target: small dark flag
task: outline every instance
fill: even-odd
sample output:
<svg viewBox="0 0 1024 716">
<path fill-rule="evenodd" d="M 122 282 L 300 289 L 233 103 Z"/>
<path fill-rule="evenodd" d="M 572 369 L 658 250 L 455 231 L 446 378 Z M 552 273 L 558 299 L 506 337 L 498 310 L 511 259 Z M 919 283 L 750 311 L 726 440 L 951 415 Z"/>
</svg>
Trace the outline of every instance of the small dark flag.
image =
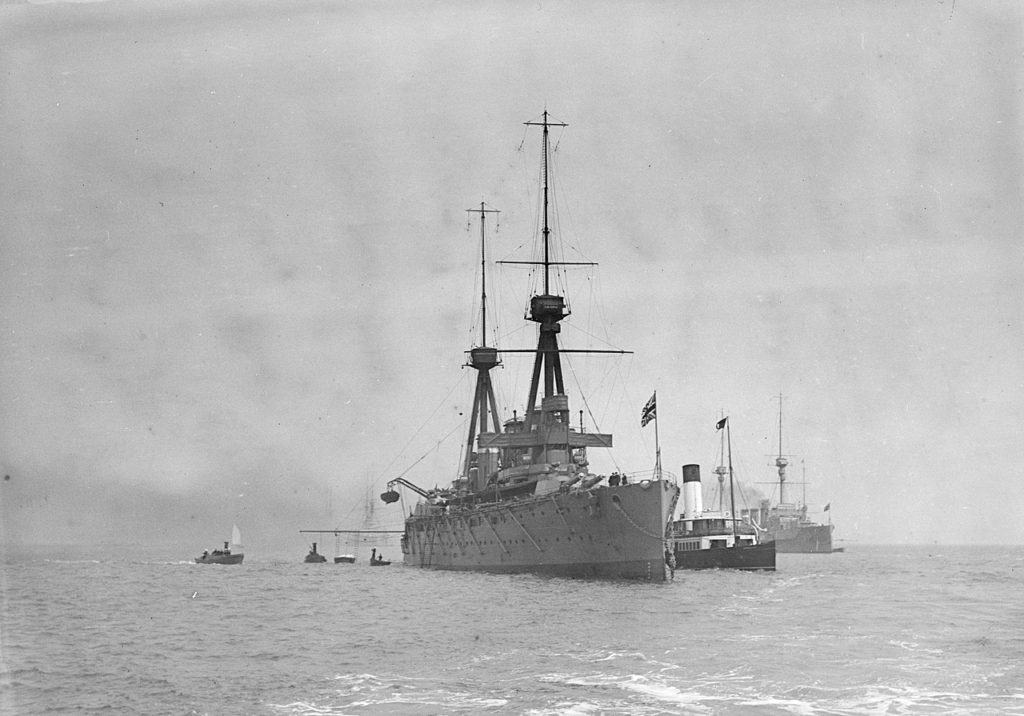
<svg viewBox="0 0 1024 716">
<path fill-rule="evenodd" d="M 724 428 L 727 424 L 728 416 L 726 416 L 716 423 L 716 430 L 720 430 Z"/>
<path fill-rule="evenodd" d="M 830 509 L 830 503 L 827 503 L 823 510 L 824 512 L 828 512 Z"/>
<path fill-rule="evenodd" d="M 642 411 L 641 420 L 641 428 L 647 425 L 652 419 L 656 419 L 656 391 L 645 405 Z"/>
</svg>

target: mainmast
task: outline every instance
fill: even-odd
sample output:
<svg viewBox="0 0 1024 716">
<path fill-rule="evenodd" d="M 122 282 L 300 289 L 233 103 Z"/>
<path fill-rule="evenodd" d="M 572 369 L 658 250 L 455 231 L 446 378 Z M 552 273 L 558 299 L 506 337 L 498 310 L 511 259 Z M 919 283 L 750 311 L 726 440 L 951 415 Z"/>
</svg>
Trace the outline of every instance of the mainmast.
<svg viewBox="0 0 1024 716">
<path fill-rule="evenodd" d="M 779 479 L 779 504 L 785 503 L 784 494 L 784 488 L 786 477 L 786 468 L 789 464 L 787 459 L 783 455 L 782 428 L 782 412 L 783 396 L 780 392 L 779 399 L 779 445 L 778 456 L 775 462 L 777 468 Z"/>
<path fill-rule="evenodd" d="M 525 122 L 526 126 L 541 126 L 543 130 L 542 152 L 543 225 L 542 231 L 544 247 L 544 295 L 550 295 L 549 270 L 551 264 L 549 246 L 550 231 L 548 214 L 549 208 L 549 127 L 555 126 L 560 127 L 567 127 L 566 123 L 548 122 L 548 111 L 544 110 L 542 122 Z"/>
<path fill-rule="evenodd" d="M 733 469 L 731 450 L 731 428 L 728 416 L 724 416 L 716 425 L 716 429 L 721 431 L 724 427 L 727 450 L 728 471 L 730 486 L 730 521 L 732 525 L 733 536 L 735 541 L 737 534 Z"/>
<path fill-rule="evenodd" d="M 541 475 L 546 468 L 570 479 L 573 473 L 586 470 L 585 447 L 612 447 L 612 435 L 572 429 L 560 357 L 562 353 L 624 353 L 628 351 L 589 349 L 560 349 L 557 337 L 562 319 L 569 315 L 564 296 L 552 294 L 552 268 L 556 266 L 579 265 L 593 266 L 593 262 L 565 262 L 553 257 L 550 221 L 550 127 L 568 127 L 565 123 L 552 121 L 545 109 L 540 121 L 528 121 L 523 124 L 542 127 L 542 224 L 543 254 L 540 260 L 499 262 L 543 267 L 544 275 L 543 292 L 531 298 L 527 319 L 540 325 L 536 349 L 492 349 L 501 353 L 532 353 L 535 357 L 525 415 L 522 420 L 513 420 L 502 434 L 480 434 L 478 444 L 481 449 L 496 448 L 502 451 L 500 463 L 502 470 L 517 470 L 533 475 Z"/>
<path fill-rule="evenodd" d="M 470 356 L 468 366 L 474 368 L 478 373 L 473 406 L 471 415 L 462 474 L 465 479 L 469 477 L 474 455 L 473 444 L 477 434 L 477 422 L 479 418 L 480 433 L 489 432 L 489 421 L 493 423 L 494 433 L 500 432 L 497 407 L 489 371 L 500 364 L 495 347 L 487 347 L 486 301 L 486 277 L 485 230 L 486 214 L 500 214 L 498 210 L 486 208 L 486 204 L 481 202 L 480 207 L 465 211 L 480 214 L 481 296 L 481 346 L 469 350 Z"/>
<path fill-rule="evenodd" d="M 734 476 L 731 449 L 731 426 L 727 421 L 726 426 L 726 437 L 728 448 L 728 464 L 730 487 L 731 522 L 734 542 L 737 534 L 735 502 L 734 485 Z"/>
<path fill-rule="evenodd" d="M 542 373 L 544 381 L 544 398 L 565 393 L 557 336 L 560 331 L 559 323 L 567 314 L 564 297 L 551 294 L 550 283 L 551 265 L 549 210 L 549 127 L 564 127 L 568 124 L 549 121 L 548 111 L 544 110 L 541 122 L 529 121 L 525 125 L 542 127 L 543 224 L 542 228 L 543 250 L 544 293 L 531 298 L 529 320 L 540 323 L 537 352 L 532 376 L 526 416 L 527 430 L 536 420 L 537 409 L 536 402 Z"/>
</svg>

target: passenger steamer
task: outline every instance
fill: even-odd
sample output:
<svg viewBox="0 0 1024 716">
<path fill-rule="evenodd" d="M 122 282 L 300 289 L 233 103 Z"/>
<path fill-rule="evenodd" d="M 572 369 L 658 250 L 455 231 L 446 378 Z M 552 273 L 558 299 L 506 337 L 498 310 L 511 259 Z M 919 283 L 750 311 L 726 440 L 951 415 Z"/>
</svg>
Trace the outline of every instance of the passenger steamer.
<svg viewBox="0 0 1024 716">
<path fill-rule="evenodd" d="M 702 500 L 700 470 L 698 465 L 683 465 L 683 512 L 679 519 L 672 522 L 670 531 L 672 555 L 675 569 L 705 569 L 776 570 L 776 546 L 774 541 L 763 541 L 761 534 L 748 520 L 735 517 L 735 502 L 731 511 L 705 511 Z"/>
</svg>

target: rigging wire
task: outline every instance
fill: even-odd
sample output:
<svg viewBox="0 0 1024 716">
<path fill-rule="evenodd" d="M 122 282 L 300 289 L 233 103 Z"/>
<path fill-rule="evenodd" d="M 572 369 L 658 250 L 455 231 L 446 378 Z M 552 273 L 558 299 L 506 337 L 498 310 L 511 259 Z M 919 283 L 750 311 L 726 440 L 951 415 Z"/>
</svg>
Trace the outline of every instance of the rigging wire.
<svg viewBox="0 0 1024 716">
<path fill-rule="evenodd" d="M 433 452 L 446 440 L 459 429 L 464 428 L 466 424 L 466 420 L 462 420 L 457 424 L 428 450 L 402 472 L 395 479 L 402 477 L 413 469 L 418 464 L 424 460 L 427 456 Z"/>
<path fill-rule="evenodd" d="M 465 380 L 466 373 L 462 372 L 459 379 L 435 408 L 428 417 L 413 434 L 402 448 L 395 455 L 385 468 L 380 472 L 374 482 L 375 484 L 379 484 L 381 480 L 412 442 L 433 418 L 454 392 Z M 461 426 L 455 426 L 457 427 L 447 434 L 425 454 L 415 462 L 417 463 L 423 459 L 451 434 L 456 429 Z M 403 475 L 407 473 L 411 466 L 401 474 Z M 466 423 L 464 419 L 459 425 Z"/>
<path fill-rule="evenodd" d="M 581 400 L 586 409 L 587 414 L 598 433 L 601 432 L 600 424 L 592 409 L 589 401 L 586 396 L 586 392 L 583 390 L 574 366 L 574 361 L 570 360 L 567 354 L 564 358 L 564 363 L 568 366 L 576 385 Z M 618 462 L 615 457 L 614 453 L 609 449 L 608 454 L 616 470 L 620 470 Z"/>
<path fill-rule="evenodd" d="M 500 322 L 500 314 L 493 287 L 487 296 L 487 304 L 484 308 L 487 314 L 490 325 L 489 335 L 481 336 L 479 332 L 482 317 L 480 299 L 482 278 L 478 269 L 474 268 L 472 273 L 473 279 L 473 287 L 469 297 L 471 302 L 469 326 L 467 334 L 469 338 L 468 345 L 472 346 L 485 345 L 496 347 L 500 345 L 497 326 Z M 501 223 L 500 212 L 496 212 L 491 230 L 491 236 L 501 233 Z M 473 219 L 471 215 L 467 220 L 466 234 L 473 234 Z M 467 210 L 467 214 L 478 213 L 477 209 Z M 494 265 L 494 260 L 487 260 L 488 265 Z M 488 243 L 487 249 L 491 248 Z"/>
<path fill-rule="evenodd" d="M 479 303 L 478 303 L 480 292 L 480 278 L 478 273 L 475 269 L 472 273 L 473 277 L 473 283 L 472 290 L 467 297 L 469 304 L 469 317 L 467 334 L 469 341 L 466 343 L 471 346 L 476 346 L 477 335 L 480 318 Z M 471 235 L 472 223 L 471 216 L 467 221 L 466 231 L 467 235 Z M 486 335 L 482 338 L 486 343 Z"/>
<path fill-rule="evenodd" d="M 624 350 L 619 346 L 611 342 L 580 327 L 573 324 L 567 323 L 566 326 L 590 339 L 610 348 L 616 350 Z"/>
</svg>

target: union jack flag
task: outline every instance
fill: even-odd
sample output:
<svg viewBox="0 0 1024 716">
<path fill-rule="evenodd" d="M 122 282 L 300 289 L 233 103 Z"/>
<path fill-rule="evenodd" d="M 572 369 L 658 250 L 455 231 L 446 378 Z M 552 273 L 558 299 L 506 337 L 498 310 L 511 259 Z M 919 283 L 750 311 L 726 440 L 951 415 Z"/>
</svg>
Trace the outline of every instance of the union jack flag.
<svg viewBox="0 0 1024 716">
<path fill-rule="evenodd" d="M 645 405 L 642 411 L 641 420 L 641 428 L 647 425 L 652 419 L 656 419 L 656 391 Z"/>
</svg>

